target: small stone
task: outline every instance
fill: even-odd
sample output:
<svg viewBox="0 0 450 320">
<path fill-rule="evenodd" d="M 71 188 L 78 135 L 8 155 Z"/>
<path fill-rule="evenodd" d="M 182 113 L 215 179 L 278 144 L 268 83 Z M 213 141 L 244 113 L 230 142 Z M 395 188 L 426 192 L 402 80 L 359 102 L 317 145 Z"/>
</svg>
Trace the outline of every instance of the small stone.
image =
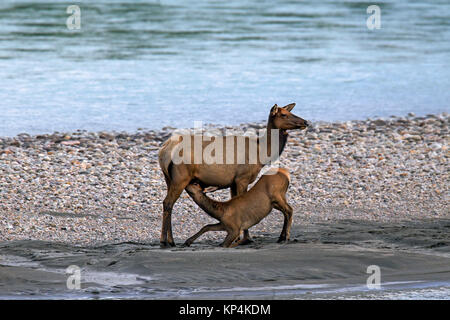
<svg viewBox="0 0 450 320">
<path fill-rule="evenodd" d="M 76 140 L 69 140 L 67 141 L 61 141 L 62 146 L 63 145 L 70 146 L 79 145 L 80 143 L 80 141 Z"/>
<path fill-rule="evenodd" d="M 439 150 L 442 148 L 442 144 L 440 143 L 435 142 L 431 144 L 430 147 L 430 148 L 434 150 L 434 151 Z"/>
</svg>

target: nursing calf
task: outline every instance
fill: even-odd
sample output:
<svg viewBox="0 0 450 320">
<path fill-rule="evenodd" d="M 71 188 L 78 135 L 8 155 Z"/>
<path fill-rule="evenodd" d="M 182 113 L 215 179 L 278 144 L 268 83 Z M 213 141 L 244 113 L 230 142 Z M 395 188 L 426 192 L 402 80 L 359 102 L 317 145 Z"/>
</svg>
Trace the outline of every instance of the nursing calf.
<svg viewBox="0 0 450 320">
<path fill-rule="evenodd" d="M 225 239 L 221 245 L 224 247 L 233 247 L 239 245 L 242 240 L 236 241 L 239 237 L 242 231 L 247 230 L 258 223 L 270 213 L 274 207 L 284 213 L 284 225 L 280 236 L 278 242 L 289 240 L 292 221 L 293 210 L 286 200 L 286 194 L 289 184 L 290 179 L 289 172 L 283 168 L 279 168 L 267 175 L 263 175 L 260 179 L 248 192 L 224 202 L 215 201 L 206 196 L 201 185 L 196 182 L 189 184 L 186 188 L 186 190 L 196 203 L 210 216 L 221 222 L 204 226 L 200 231 L 186 241 L 184 245 L 189 246 L 200 236 L 204 233 L 210 231 L 225 231 L 228 233 Z"/>
</svg>

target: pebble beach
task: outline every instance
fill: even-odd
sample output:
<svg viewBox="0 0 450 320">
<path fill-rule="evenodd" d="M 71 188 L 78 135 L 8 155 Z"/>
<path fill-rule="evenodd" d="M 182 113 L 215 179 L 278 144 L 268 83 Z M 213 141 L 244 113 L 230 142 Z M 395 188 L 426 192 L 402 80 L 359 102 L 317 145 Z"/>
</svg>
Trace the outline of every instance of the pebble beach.
<svg viewBox="0 0 450 320">
<path fill-rule="evenodd" d="M 125 242 L 158 243 L 161 229 L 162 203 L 167 189 L 158 163 L 158 149 L 175 128 L 165 128 L 161 131 L 139 130 L 135 133 L 117 132 L 92 132 L 82 131 L 36 135 L 20 134 L 15 137 L 0 137 L 0 241 L 25 240 L 40 240 L 82 245 Z M 294 211 L 293 225 L 299 227 L 320 222 L 352 219 L 381 222 L 427 219 L 449 218 L 450 155 L 449 144 L 449 115 L 445 113 L 418 117 L 412 114 L 406 116 L 331 123 L 318 121 L 305 131 L 291 131 L 286 148 L 280 159 L 280 166 L 290 169 L 291 181 L 287 198 Z M 214 222 L 184 192 L 174 206 L 172 221 L 175 243 L 180 244 L 206 224 Z M 283 215 L 275 210 L 267 218 L 250 230 L 252 236 L 256 238 L 281 232 Z M 206 239 L 219 242 L 225 236 L 221 231 L 203 235 L 199 241 Z M 244 130 L 265 127 L 263 122 L 227 128 Z M 223 190 L 209 194 L 215 199 L 224 200 L 229 199 L 229 191 Z"/>
</svg>

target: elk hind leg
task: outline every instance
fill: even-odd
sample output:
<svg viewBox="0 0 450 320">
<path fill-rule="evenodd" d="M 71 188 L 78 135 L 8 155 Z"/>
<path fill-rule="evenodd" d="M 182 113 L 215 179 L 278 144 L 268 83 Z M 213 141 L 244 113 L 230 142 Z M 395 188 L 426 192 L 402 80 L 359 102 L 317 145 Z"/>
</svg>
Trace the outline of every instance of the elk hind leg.
<svg viewBox="0 0 450 320">
<path fill-rule="evenodd" d="M 283 228 L 279 238 L 277 242 L 279 243 L 282 242 L 289 241 L 290 237 L 290 231 L 292 223 L 293 211 L 292 207 L 288 204 L 285 198 L 286 197 L 279 197 L 274 204 L 274 207 L 282 212 L 284 216 L 284 219 Z"/>
<path fill-rule="evenodd" d="M 185 179 L 181 181 L 172 181 L 168 189 L 167 195 L 163 202 L 163 215 L 162 228 L 160 242 L 161 247 L 174 246 L 176 245 L 173 239 L 171 218 L 172 210 L 175 203 L 189 182 L 189 179 Z"/>
</svg>

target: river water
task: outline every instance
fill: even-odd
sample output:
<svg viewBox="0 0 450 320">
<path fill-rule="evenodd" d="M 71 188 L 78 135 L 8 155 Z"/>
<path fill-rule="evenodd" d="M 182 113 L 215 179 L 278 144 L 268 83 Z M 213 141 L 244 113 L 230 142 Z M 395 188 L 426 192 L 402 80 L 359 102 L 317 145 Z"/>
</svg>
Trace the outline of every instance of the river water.
<svg viewBox="0 0 450 320">
<path fill-rule="evenodd" d="M 431 1 L 376 1 L 381 10 L 381 29 L 369 30 L 365 22 L 370 15 L 365 11 L 372 2 L 356 1 L 278 1 L 244 0 L 216 1 L 210 0 L 188 1 L 163 0 L 147 1 L 112 0 L 76 1 L 81 11 L 80 30 L 69 30 L 65 24 L 69 16 L 65 9 L 72 3 L 64 1 L 24 1 L 2 0 L 0 4 L 0 136 L 10 136 L 23 132 L 34 134 L 77 129 L 131 131 L 141 128 L 158 129 L 165 126 L 192 127 L 194 121 L 221 124 L 235 124 L 265 120 L 272 104 L 298 103 L 295 112 L 307 120 L 345 120 L 379 116 L 437 113 L 450 110 L 450 4 L 449 0 Z"/>
</svg>

